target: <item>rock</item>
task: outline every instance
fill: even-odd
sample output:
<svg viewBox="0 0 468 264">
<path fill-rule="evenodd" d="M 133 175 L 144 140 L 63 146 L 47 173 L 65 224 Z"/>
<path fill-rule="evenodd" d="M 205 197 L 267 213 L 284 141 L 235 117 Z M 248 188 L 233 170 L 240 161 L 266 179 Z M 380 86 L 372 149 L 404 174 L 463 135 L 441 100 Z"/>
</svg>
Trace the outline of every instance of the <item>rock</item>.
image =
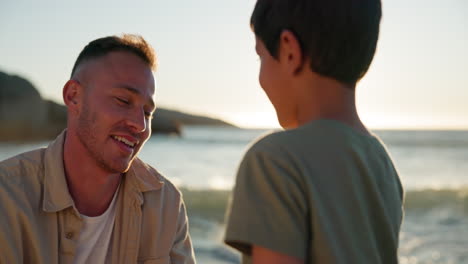
<svg viewBox="0 0 468 264">
<path fill-rule="evenodd" d="M 233 125 L 218 119 L 211 118 L 202 116 L 189 114 L 181 112 L 162 108 L 158 108 L 155 113 L 155 116 L 159 118 L 161 117 L 166 118 L 170 120 L 173 120 L 183 125 L 195 125 L 216 126 L 226 126 L 233 127 Z"/>
<path fill-rule="evenodd" d="M 30 82 L 18 76 L 10 75 L 0 72 L 0 122 L 1 126 L 0 133 L 0 139 L 13 140 L 19 140 L 23 138 L 30 139 L 41 139 L 48 129 L 46 126 L 48 118 L 46 105 L 38 92 Z"/>
<path fill-rule="evenodd" d="M 0 141 L 27 141 L 52 139 L 58 135 L 66 126 L 67 114 L 67 110 L 65 106 L 42 98 L 36 88 L 27 80 L 21 77 L 0 72 Z M 188 125 L 233 126 L 221 120 L 206 117 L 193 115 L 162 108 L 157 108 L 152 124 L 152 129 L 153 133 L 160 133 L 180 135 L 182 126 Z"/>
</svg>

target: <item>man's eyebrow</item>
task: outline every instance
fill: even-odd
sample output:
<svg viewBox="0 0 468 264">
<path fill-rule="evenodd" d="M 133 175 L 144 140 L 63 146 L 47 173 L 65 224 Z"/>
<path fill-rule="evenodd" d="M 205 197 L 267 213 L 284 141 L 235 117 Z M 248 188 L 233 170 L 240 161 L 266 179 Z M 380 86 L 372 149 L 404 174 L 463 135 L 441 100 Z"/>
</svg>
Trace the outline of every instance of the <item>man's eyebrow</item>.
<svg viewBox="0 0 468 264">
<path fill-rule="evenodd" d="M 116 88 L 123 89 L 124 89 L 134 94 L 139 95 L 141 96 L 142 94 L 139 90 L 131 86 L 123 84 L 119 84 L 121 85 L 116 86 Z M 149 101 L 150 106 L 154 109 L 155 108 L 155 104 L 152 98 L 150 98 Z"/>
</svg>

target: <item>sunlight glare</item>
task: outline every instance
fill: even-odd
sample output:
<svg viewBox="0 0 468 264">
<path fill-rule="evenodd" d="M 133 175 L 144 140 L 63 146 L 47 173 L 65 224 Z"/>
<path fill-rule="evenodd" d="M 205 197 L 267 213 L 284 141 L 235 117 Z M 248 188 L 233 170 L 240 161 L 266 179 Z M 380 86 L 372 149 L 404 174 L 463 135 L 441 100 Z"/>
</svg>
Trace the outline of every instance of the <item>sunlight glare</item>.
<svg viewBox="0 0 468 264">
<path fill-rule="evenodd" d="M 280 128 L 275 112 L 273 111 L 258 111 L 254 112 L 238 112 L 225 115 L 227 120 L 244 128 Z"/>
</svg>

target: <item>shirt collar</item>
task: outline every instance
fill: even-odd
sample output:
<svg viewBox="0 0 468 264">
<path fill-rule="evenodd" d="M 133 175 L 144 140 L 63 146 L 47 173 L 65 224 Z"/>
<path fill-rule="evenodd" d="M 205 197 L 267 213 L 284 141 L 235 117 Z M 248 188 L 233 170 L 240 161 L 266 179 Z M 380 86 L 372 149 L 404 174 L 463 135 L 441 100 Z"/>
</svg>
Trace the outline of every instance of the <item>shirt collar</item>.
<svg viewBox="0 0 468 264">
<path fill-rule="evenodd" d="M 57 212 L 65 209 L 74 206 L 73 200 L 68 190 L 63 161 L 63 147 L 67 130 L 64 130 L 54 141 L 50 143 L 45 152 L 44 161 L 44 184 L 43 188 L 44 192 L 43 205 L 43 210 L 47 212 Z M 132 182 L 131 186 L 135 188 L 140 197 L 143 192 L 158 190 L 164 185 L 164 179 L 156 170 L 137 158 L 135 158 L 129 170 L 121 180 Z"/>
<path fill-rule="evenodd" d="M 144 192 L 158 190 L 164 185 L 164 178 L 152 167 L 143 162 L 139 158 L 135 158 L 129 170 L 125 176 L 126 180 L 133 181 L 136 187 L 140 192 Z"/>
<path fill-rule="evenodd" d="M 44 187 L 43 210 L 47 212 L 57 212 L 74 205 L 73 200 L 68 190 L 63 161 L 63 147 L 66 131 L 63 131 L 54 141 L 50 143 L 45 152 L 44 161 Z"/>
</svg>

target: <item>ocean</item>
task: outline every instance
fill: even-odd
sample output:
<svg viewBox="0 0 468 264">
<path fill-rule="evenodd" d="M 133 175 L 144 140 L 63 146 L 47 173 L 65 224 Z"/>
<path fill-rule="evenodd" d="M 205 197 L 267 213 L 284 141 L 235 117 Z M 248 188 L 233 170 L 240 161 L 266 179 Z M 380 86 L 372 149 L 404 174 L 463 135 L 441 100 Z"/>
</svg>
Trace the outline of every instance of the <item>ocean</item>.
<svg viewBox="0 0 468 264">
<path fill-rule="evenodd" d="M 400 240 L 399 256 L 401 264 L 461 264 L 468 263 L 468 131 L 374 131 L 386 144 L 398 170 L 405 190 L 405 213 Z M 140 158 L 153 166 L 183 190 L 190 221 L 190 229 L 198 262 L 203 264 L 226 263 L 240 263 L 240 257 L 236 252 L 223 245 L 222 241 L 224 226 L 223 222 L 226 205 L 235 180 L 235 172 L 243 154 L 254 139 L 270 131 L 232 128 L 196 127 L 184 127 L 182 137 L 154 135 L 146 144 L 140 154 Z M 49 142 L 37 142 L 24 144 L 0 143 L 0 160 L 22 152 L 42 146 L 46 146 Z"/>
</svg>

